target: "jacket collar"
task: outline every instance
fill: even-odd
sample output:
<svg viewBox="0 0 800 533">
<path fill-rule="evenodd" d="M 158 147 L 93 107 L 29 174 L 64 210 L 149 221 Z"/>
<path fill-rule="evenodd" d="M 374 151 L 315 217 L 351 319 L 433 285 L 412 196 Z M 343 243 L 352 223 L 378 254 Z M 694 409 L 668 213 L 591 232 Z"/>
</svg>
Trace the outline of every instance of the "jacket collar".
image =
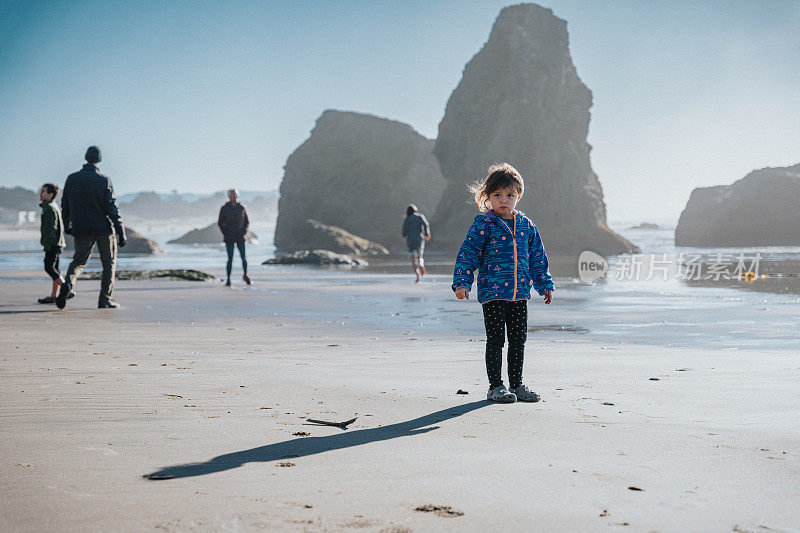
<svg viewBox="0 0 800 533">
<path fill-rule="evenodd" d="M 86 162 L 82 167 L 84 169 L 88 169 L 96 171 L 98 170 L 97 166 L 94 164 Z"/>
<path fill-rule="evenodd" d="M 45 200 L 40 203 L 39 206 L 44 208 L 44 207 L 53 203 L 55 201 L 53 200 Z"/>
<path fill-rule="evenodd" d="M 491 209 L 487 209 L 484 213 L 484 215 L 488 217 L 494 221 L 498 221 L 503 220 L 502 218 L 494 214 Z M 516 210 L 513 210 L 513 215 L 514 219 L 519 213 L 520 215 L 520 211 Z"/>
</svg>

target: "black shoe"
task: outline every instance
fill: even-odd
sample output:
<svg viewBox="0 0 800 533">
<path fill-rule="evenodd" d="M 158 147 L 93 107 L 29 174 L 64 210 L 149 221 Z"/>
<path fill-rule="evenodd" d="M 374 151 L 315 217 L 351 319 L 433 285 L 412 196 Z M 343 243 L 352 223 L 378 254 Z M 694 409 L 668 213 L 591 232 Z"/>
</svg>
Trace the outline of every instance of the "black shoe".
<svg viewBox="0 0 800 533">
<path fill-rule="evenodd" d="M 120 307 L 119 304 L 111 300 L 103 300 L 98 303 L 98 309 L 116 309 Z"/>
<path fill-rule="evenodd" d="M 252 284 L 251 280 L 250 279 L 247 275 L 243 275 L 243 280 L 248 286 Z"/>
<path fill-rule="evenodd" d="M 62 309 L 66 307 L 66 301 L 72 292 L 70 283 L 63 283 L 60 287 L 58 295 L 55 301 L 57 308 Z"/>
<path fill-rule="evenodd" d="M 225 284 L 226 287 L 231 287 L 231 283 L 230 279 L 228 279 Z"/>
<path fill-rule="evenodd" d="M 67 299 L 72 299 L 77 294 L 73 291 L 71 291 L 67 297 Z"/>
<path fill-rule="evenodd" d="M 39 304 L 52 304 L 56 302 L 56 298 L 50 297 L 52 296 L 46 296 L 48 297 L 41 298 L 37 300 Z"/>
</svg>

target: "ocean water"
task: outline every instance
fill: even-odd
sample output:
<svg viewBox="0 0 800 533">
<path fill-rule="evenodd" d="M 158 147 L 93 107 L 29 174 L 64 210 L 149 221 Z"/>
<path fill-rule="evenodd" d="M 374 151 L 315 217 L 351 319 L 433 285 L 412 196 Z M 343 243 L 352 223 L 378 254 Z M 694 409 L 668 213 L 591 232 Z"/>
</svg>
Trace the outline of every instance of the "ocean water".
<svg viewBox="0 0 800 533">
<path fill-rule="evenodd" d="M 700 347 L 727 350 L 767 349 L 800 351 L 800 247 L 728 248 L 675 247 L 673 226 L 663 226 L 656 230 L 631 229 L 633 224 L 620 222 L 611 227 L 642 248 L 640 254 L 607 257 L 607 275 L 591 282 L 579 280 L 577 258 L 552 257 L 551 264 L 557 287 L 553 305 L 545 306 L 534 297 L 529 312 L 529 340 L 544 342 L 605 342 L 612 351 L 615 345 L 627 343 L 691 348 Z M 413 276 L 406 256 L 394 256 L 373 262 L 368 268 L 260 265 L 264 260 L 275 256 L 271 228 L 260 228 L 260 243 L 247 245 L 251 277 L 263 281 L 249 290 L 270 292 L 269 279 L 281 278 L 282 282 L 337 284 L 350 287 L 346 301 L 350 313 L 360 315 L 359 321 L 381 327 L 395 316 L 406 317 L 410 331 L 418 322 L 427 328 L 447 332 L 463 331 L 480 338 L 481 327 L 480 310 L 475 303 L 456 302 L 449 289 L 453 265 L 452 254 L 437 253 L 434 246 L 425 254 L 429 274 L 413 297 L 386 302 L 383 294 L 366 289 L 371 286 L 411 284 Z M 151 269 L 190 268 L 221 273 L 227 256 L 222 245 L 165 245 L 175 234 L 152 234 L 164 252 L 155 256 L 120 255 L 117 269 Z M 19 239 L 6 232 L 0 239 L 0 280 L 6 280 L 1 271 L 31 271 L 32 278 L 42 277 L 43 254 L 33 234 Z M 101 270 L 97 258 L 91 260 L 86 270 Z M 62 272 L 68 267 L 68 256 L 61 259 Z M 234 273 L 240 270 L 235 256 Z M 739 275 L 751 271 L 749 278 Z"/>
<path fill-rule="evenodd" d="M 529 342 L 604 342 L 609 350 L 620 344 L 655 345 L 682 348 L 707 348 L 731 351 L 757 349 L 800 351 L 800 247 L 728 248 L 675 247 L 673 226 L 661 226 L 658 230 L 631 229 L 634 223 L 619 223 L 611 227 L 642 248 L 640 254 L 607 257 L 608 271 L 605 277 L 585 283 L 578 278 L 577 258 L 551 257 L 556 286 L 553 305 L 543 306 L 535 294 L 529 307 Z M 439 295 L 430 295 L 422 292 L 416 302 L 399 311 L 420 318 L 419 323 L 440 322 L 443 313 L 450 313 L 443 329 L 460 328 L 480 338 L 480 312 L 463 312 L 464 306 L 457 302 L 442 303 Z M 449 286 L 452 267 L 452 259 L 432 254 L 426 261 L 436 283 Z M 411 272 L 405 259 L 373 265 L 372 270 L 390 272 Z M 737 276 L 737 268 L 754 274 L 748 277 Z M 381 302 L 365 302 L 367 307 L 377 307 Z"/>
<path fill-rule="evenodd" d="M 220 243 L 197 245 L 167 244 L 181 234 L 150 234 L 148 237 L 157 242 L 162 249 L 162 253 L 154 255 L 129 254 L 123 253 L 118 255 L 117 270 L 191 269 L 204 270 L 224 268 L 227 257 L 224 245 Z M 21 238 L 14 238 L 14 234 L 7 231 L 5 237 L 0 240 L 0 278 L 3 270 L 42 270 L 43 252 L 37 239 L 32 239 L 28 232 Z M 255 267 L 265 260 L 275 256 L 272 227 L 256 233 L 260 236 L 258 243 L 248 243 L 246 250 L 248 263 Z M 87 271 L 102 270 L 96 251 L 86 266 Z M 71 256 L 68 250 L 61 257 L 61 267 L 62 273 L 68 267 Z M 238 251 L 235 251 L 235 260 L 239 262 Z"/>
<path fill-rule="evenodd" d="M 656 292 L 666 290 L 687 290 L 701 288 L 730 288 L 743 291 L 782 294 L 800 294 L 800 247 L 720 248 L 677 247 L 674 243 L 674 226 L 665 225 L 656 230 L 632 229 L 633 223 L 617 222 L 613 228 L 641 248 L 641 254 L 607 257 L 608 271 L 605 276 L 589 284 L 599 290 L 610 288 L 617 290 Z M 224 267 L 226 257 L 223 244 L 184 245 L 166 243 L 179 235 L 174 233 L 148 234 L 163 250 L 158 255 L 119 254 L 117 268 L 123 270 L 167 269 L 189 268 L 200 270 L 218 270 Z M 20 232 L 5 231 L 0 234 L 0 271 L 33 271 L 42 269 L 43 252 L 33 231 Z M 259 242 L 247 244 L 247 257 L 251 268 L 257 271 L 263 261 L 275 256 L 274 226 L 258 227 Z M 578 258 L 551 256 L 551 270 L 562 284 L 578 282 Z M 386 258 L 373 258 L 367 272 L 401 273 L 409 271 L 409 264 L 405 254 Z M 437 252 L 434 242 L 426 251 L 427 266 L 431 273 L 447 274 L 452 272 L 453 259 L 451 253 Z M 86 268 L 91 271 L 101 269 L 99 260 L 95 253 Z M 61 267 L 65 271 L 70 259 L 69 252 L 62 254 Z M 744 272 L 753 272 L 748 281 L 739 279 Z M 235 260 L 238 264 L 238 251 Z"/>
</svg>

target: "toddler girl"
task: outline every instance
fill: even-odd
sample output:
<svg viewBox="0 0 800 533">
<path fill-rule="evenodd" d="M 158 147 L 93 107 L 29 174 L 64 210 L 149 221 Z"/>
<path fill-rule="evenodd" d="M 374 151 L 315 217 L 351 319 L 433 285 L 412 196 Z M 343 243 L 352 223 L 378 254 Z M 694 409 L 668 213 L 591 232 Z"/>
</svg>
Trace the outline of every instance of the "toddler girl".
<svg viewBox="0 0 800 533">
<path fill-rule="evenodd" d="M 549 271 L 548 260 L 539 233 L 533 221 L 514 208 L 524 192 L 524 182 L 519 172 L 507 162 L 490 167 L 485 181 L 470 188 L 480 209 L 486 211 L 475 217 L 457 256 L 452 287 L 458 299 L 468 298 L 477 268 L 478 301 L 482 304 L 487 338 L 485 357 L 489 384 L 488 399 L 497 402 L 512 403 L 517 401 L 538 402 L 541 397 L 522 383 L 524 349 L 527 333 L 527 304 L 532 286 L 548 305 L 552 300 L 553 283 Z M 504 329 L 508 337 L 508 373 L 510 390 L 505 387 L 502 380 L 502 350 L 504 343 Z"/>
</svg>

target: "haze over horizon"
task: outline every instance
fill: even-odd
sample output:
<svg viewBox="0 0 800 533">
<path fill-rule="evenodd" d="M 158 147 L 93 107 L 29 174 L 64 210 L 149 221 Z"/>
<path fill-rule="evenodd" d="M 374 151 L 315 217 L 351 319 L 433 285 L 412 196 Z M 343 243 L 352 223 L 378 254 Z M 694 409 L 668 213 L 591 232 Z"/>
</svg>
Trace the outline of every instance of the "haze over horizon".
<svg viewBox="0 0 800 533">
<path fill-rule="evenodd" d="M 510 2 L 472 0 L 460 2 L 323 2 L 289 5 L 278 2 L 189 2 L 117 4 L 0 1 L 0 185 L 35 188 L 47 181 L 59 183 L 80 166 L 86 145 L 97 144 L 103 149 L 102 171 L 112 177 L 118 195 L 145 190 L 209 193 L 233 186 L 253 191 L 278 188 L 287 156 L 306 139 L 322 111 L 329 108 L 368 113 L 407 123 L 426 137 L 435 138 L 449 96 L 460 80 L 463 67 L 485 42 L 498 12 Z M 609 220 L 676 220 L 694 187 L 731 183 L 757 168 L 800 163 L 800 11 L 800 1 L 742 1 L 730 4 L 678 1 L 650 3 L 551 0 L 539 3 L 567 22 L 572 57 L 580 77 L 594 94 L 589 140 L 593 146 L 592 165 L 603 187 Z"/>
</svg>

